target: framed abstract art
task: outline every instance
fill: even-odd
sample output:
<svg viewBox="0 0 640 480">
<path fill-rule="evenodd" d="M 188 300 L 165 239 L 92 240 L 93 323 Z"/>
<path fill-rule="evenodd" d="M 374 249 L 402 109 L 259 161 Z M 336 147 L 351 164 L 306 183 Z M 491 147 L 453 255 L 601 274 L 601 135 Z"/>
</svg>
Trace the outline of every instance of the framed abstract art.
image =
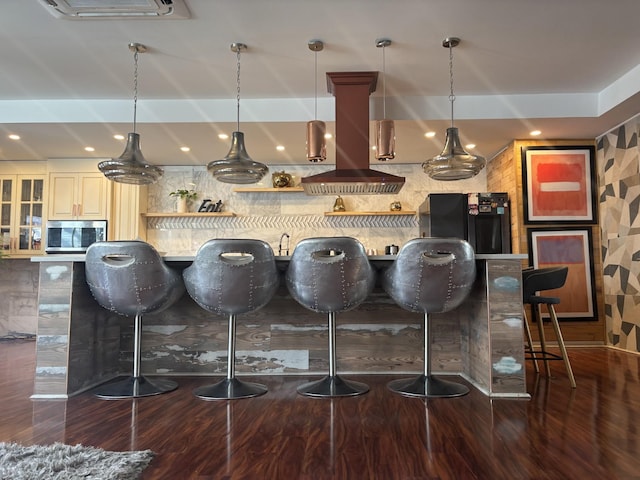
<svg viewBox="0 0 640 480">
<path fill-rule="evenodd" d="M 545 228 L 528 228 L 529 256 L 529 263 L 535 268 L 541 268 L 563 266 L 568 266 L 568 275 L 564 286 L 560 289 L 545 291 L 542 295 L 560 298 L 560 304 L 555 306 L 559 320 L 596 320 L 597 315 L 595 299 L 595 287 L 593 265 L 591 256 L 592 248 L 591 228 L 565 227 L 561 229 Z"/>
<path fill-rule="evenodd" d="M 524 224 L 546 223 L 544 224 L 567 223 L 595 224 L 597 219 L 597 192 L 595 176 L 595 146 L 531 146 L 522 148 Z"/>
</svg>

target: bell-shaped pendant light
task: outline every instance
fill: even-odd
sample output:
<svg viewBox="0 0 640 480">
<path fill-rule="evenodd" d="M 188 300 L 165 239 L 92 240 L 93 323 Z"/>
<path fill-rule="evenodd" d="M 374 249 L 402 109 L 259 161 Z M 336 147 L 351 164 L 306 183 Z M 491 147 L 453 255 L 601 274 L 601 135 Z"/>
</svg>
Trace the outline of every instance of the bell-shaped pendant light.
<svg viewBox="0 0 640 480">
<path fill-rule="evenodd" d="M 448 37 L 443 41 L 442 45 L 449 50 L 450 90 L 450 94 L 449 98 L 451 105 L 451 127 L 447 128 L 444 149 L 440 154 L 424 162 L 422 165 L 424 172 L 434 179 L 445 181 L 468 179 L 478 174 L 485 167 L 485 158 L 467 153 L 462 146 L 458 133 L 458 129 L 454 127 L 454 120 L 453 107 L 455 99 L 453 87 L 453 48 L 457 46 L 460 42 L 460 38 L 454 37 Z"/>
<path fill-rule="evenodd" d="M 207 166 L 208 170 L 216 180 L 226 183 L 235 184 L 250 184 L 259 182 L 268 172 L 268 167 L 261 163 L 252 160 L 246 150 L 244 143 L 244 133 L 240 131 L 240 122 L 239 118 L 240 106 L 240 58 L 241 52 L 247 50 L 247 45 L 240 43 L 231 43 L 231 51 L 236 53 L 237 61 L 237 128 L 232 134 L 232 142 L 230 150 L 223 159 L 211 161 Z"/>
<path fill-rule="evenodd" d="M 317 71 L 317 52 L 322 51 L 324 46 L 322 41 L 318 40 L 310 40 L 308 43 L 308 48 L 315 53 L 315 67 L 314 71 L 315 85 L 314 110 L 314 120 L 307 122 L 307 159 L 313 163 L 322 162 L 326 160 L 326 127 L 325 122 L 317 120 L 317 80 L 318 76 Z"/>
<path fill-rule="evenodd" d="M 131 43 L 127 46 L 134 54 L 134 103 L 133 132 L 129 133 L 124 152 L 119 157 L 103 161 L 98 164 L 98 169 L 104 174 L 106 178 L 115 182 L 122 183 L 140 185 L 145 185 L 155 183 L 163 174 L 163 170 L 159 167 L 148 164 L 145 160 L 140 148 L 140 137 L 136 130 L 137 98 L 138 72 L 138 57 L 139 53 L 143 53 L 147 50 L 144 45 L 137 43 Z"/>
<path fill-rule="evenodd" d="M 386 71 L 385 48 L 393 43 L 388 39 L 377 39 L 376 44 L 377 48 L 382 48 L 383 64 L 383 119 L 375 121 L 375 155 L 377 160 L 382 161 L 386 161 L 394 159 L 395 155 L 395 128 L 394 121 L 386 118 Z"/>
</svg>

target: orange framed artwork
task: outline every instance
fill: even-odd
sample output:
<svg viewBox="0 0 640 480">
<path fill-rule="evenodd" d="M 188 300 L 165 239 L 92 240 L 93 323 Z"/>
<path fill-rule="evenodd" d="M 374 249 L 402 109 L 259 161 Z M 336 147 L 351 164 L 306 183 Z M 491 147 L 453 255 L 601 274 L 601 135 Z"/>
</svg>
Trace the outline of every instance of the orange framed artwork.
<svg viewBox="0 0 640 480">
<path fill-rule="evenodd" d="M 545 291 L 543 295 L 560 298 L 560 304 L 555 306 L 558 318 L 564 320 L 596 320 L 595 290 L 593 264 L 591 257 L 592 245 L 591 228 L 565 227 L 561 230 L 549 228 L 528 228 L 529 254 L 530 265 L 536 268 L 541 268 L 561 266 L 568 266 L 568 273 L 566 283 L 562 288 L 553 290 Z"/>
<path fill-rule="evenodd" d="M 591 224 L 596 223 L 597 215 L 597 191 L 595 177 L 595 146 L 536 146 L 534 147 L 522 147 L 524 223 L 528 224 L 539 223 L 578 223 Z"/>
</svg>

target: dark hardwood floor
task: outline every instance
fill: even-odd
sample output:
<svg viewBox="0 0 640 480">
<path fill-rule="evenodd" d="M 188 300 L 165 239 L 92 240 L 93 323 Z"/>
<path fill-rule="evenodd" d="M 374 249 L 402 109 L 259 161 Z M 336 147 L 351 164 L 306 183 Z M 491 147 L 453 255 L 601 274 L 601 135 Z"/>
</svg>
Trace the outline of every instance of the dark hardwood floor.
<svg viewBox="0 0 640 480">
<path fill-rule="evenodd" d="M 110 450 L 152 450 L 157 454 L 142 479 L 571 479 L 621 479 L 640 478 L 640 356 L 603 348 L 573 348 L 569 352 L 579 388 L 571 390 L 561 362 L 554 362 L 552 379 L 536 376 L 527 364 L 528 389 L 532 400 L 490 399 L 473 388 L 465 397 L 449 399 L 409 399 L 389 392 L 385 385 L 391 376 L 357 376 L 370 385 L 371 391 L 364 396 L 331 400 L 314 399 L 297 396 L 294 388 L 307 377 L 271 376 L 258 378 L 270 388 L 265 397 L 229 402 L 206 402 L 193 397 L 191 390 L 213 379 L 205 377 L 178 378 L 180 389 L 168 394 L 134 400 L 105 401 L 86 393 L 65 401 L 31 401 L 35 348 L 34 341 L 0 341 L 0 440 L 25 444 L 80 443 Z"/>
</svg>

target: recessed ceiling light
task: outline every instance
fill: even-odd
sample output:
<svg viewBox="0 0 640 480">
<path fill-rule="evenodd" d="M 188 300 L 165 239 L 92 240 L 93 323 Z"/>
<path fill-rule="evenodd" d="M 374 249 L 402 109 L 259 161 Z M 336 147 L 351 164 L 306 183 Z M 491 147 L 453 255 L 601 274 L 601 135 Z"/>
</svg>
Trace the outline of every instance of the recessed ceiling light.
<svg viewBox="0 0 640 480">
<path fill-rule="evenodd" d="M 325 133 L 324 137 L 325 139 L 329 139 L 332 138 L 332 134 L 330 133 Z"/>
<path fill-rule="evenodd" d="M 530 132 L 530 135 L 533 136 L 537 136 L 541 135 L 542 132 L 539 130 L 534 130 Z"/>
<path fill-rule="evenodd" d="M 427 138 L 431 138 L 435 137 L 436 133 L 435 131 L 430 131 L 428 132 L 427 132 L 423 135 Z"/>
<path fill-rule="evenodd" d="M 476 146 L 476 144 L 470 143 L 465 146 L 466 149 L 474 149 Z"/>
<path fill-rule="evenodd" d="M 11 134 L 7 136 L 9 137 L 7 138 L 9 138 L 13 140 L 19 140 L 21 137 L 19 135 L 15 134 Z"/>
<path fill-rule="evenodd" d="M 84 148 L 85 151 L 90 152 L 94 152 L 96 148 L 88 146 Z"/>
<path fill-rule="evenodd" d="M 277 147 L 276 145 L 276 150 L 280 151 L 284 151 L 285 149 L 286 148 L 282 145 L 278 145 Z"/>
<path fill-rule="evenodd" d="M 218 135 L 218 138 L 222 140 L 225 140 L 229 138 L 230 137 L 226 134 L 222 133 Z"/>
<path fill-rule="evenodd" d="M 190 151 L 190 147 L 184 146 L 179 149 L 183 152 L 188 152 Z"/>
<path fill-rule="evenodd" d="M 113 138 L 117 140 L 124 140 L 125 137 L 123 135 L 119 134 L 115 134 L 114 136 L 113 134 Z"/>
</svg>

